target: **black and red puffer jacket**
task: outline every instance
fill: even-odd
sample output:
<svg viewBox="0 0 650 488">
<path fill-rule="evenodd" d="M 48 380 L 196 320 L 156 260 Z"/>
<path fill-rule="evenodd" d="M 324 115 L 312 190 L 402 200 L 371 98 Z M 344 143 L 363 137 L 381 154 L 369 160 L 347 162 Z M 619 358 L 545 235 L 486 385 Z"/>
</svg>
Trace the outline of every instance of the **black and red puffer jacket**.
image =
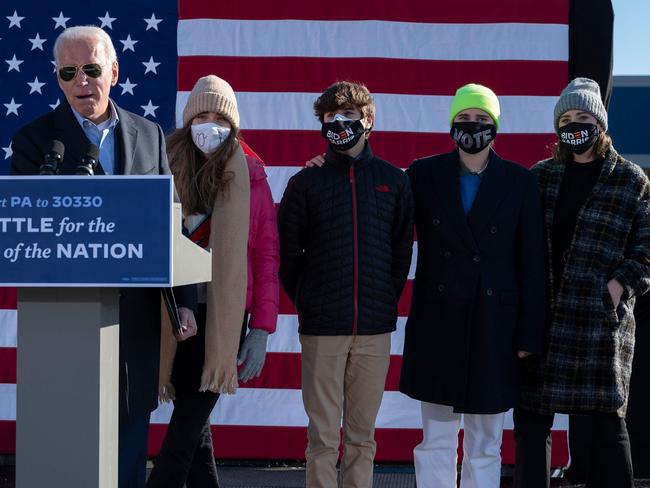
<svg viewBox="0 0 650 488">
<path fill-rule="evenodd" d="M 278 215 L 281 254 L 280 279 L 286 291 L 298 310 L 301 334 L 314 335 L 366 335 L 392 332 L 396 326 L 398 300 L 408 275 L 413 245 L 413 203 L 409 179 L 401 170 L 373 155 L 367 143 L 364 152 L 356 159 L 329 149 L 322 167 L 305 168 L 291 178 L 283 196 Z"/>
</svg>

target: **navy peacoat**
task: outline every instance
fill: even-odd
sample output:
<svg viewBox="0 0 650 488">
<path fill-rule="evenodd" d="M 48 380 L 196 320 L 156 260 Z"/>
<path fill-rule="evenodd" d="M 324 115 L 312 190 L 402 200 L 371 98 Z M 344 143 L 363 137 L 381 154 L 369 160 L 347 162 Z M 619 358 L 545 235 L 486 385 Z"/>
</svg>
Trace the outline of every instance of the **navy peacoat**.
<svg viewBox="0 0 650 488">
<path fill-rule="evenodd" d="M 515 355 L 519 349 L 539 354 L 542 349 L 545 299 L 543 218 L 535 175 L 518 164 L 503 160 L 492 150 L 475 200 L 468 214 L 464 214 L 460 193 L 460 163 L 458 151 L 449 153 L 416 160 L 407 171 L 413 188 L 418 246 L 417 267 L 410 313 L 407 323 L 400 386 L 400 390 L 411 397 L 422 401 L 451 406 L 458 412 L 477 414 L 492 414 L 505 411 L 515 405 L 519 390 L 521 360 Z"/>
</svg>

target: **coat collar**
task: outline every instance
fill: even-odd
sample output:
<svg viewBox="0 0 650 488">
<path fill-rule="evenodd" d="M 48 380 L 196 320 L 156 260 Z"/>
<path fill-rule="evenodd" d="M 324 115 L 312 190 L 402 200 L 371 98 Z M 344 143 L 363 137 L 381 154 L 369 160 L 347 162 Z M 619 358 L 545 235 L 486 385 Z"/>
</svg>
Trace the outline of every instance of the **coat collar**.
<svg viewBox="0 0 650 488">
<path fill-rule="evenodd" d="M 488 223 L 490 218 L 497 210 L 503 199 L 507 193 L 506 189 L 510 186 L 510 182 L 506 180 L 507 176 L 503 160 L 491 149 L 489 153 L 488 165 L 483 173 L 480 186 L 474 202 L 467 217 L 468 223 L 472 232 L 476 237 Z"/>
<path fill-rule="evenodd" d="M 601 172 L 594 186 L 594 187 L 587 200 L 587 202 L 595 195 L 599 193 L 601 189 L 613 171 L 617 163 L 619 156 L 612 146 L 605 155 L 605 156 Z"/>
<path fill-rule="evenodd" d="M 134 162 L 134 158 L 138 134 L 138 130 L 131 114 L 114 104 L 120 121 L 116 127 L 116 132 L 120 153 L 119 163 L 120 173 L 126 175 L 132 174 Z"/>
<path fill-rule="evenodd" d="M 344 169 L 346 170 L 352 166 L 358 169 L 359 168 L 364 166 L 370 162 L 374 156 L 372 151 L 368 142 L 366 141 L 365 147 L 359 156 L 356 158 L 351 157 L 343 153 L 335 151 L 329 144 L 325 158 L 328 163 L 335 167 Z"/>
<path fill-rule="evenodd" d="M 63 160 L 63 167 L 61 171 L 64 174 L 74 174 L 76 167 L 80 161 L 85 155 L 90 142 L 86 136 L 81 126 L 75 117 L 70 106 L 65 99 L 54 109 L 53 116 L 53 139 L 59 140 L 64 144 L 65 150 Z M 98 174 L 104 174 L 102 169 Z"/>
<path fill-rule="evenodd" d="M 470 249 L 478 253 L 478 247 L 475 239 L 488 223 L 490 218 L 498 208 L 506 193 L 507 182 L 504 181 L 506 174 L 502 160 L 494 151 L 490 150 L 488 165 L 483 173 L 478 193 L 468 215 L 463 210 L 460 194 L 460 186 L 459 169 L 460 161 L 458 149 L 445 155 L 440 164 L 430 167 L 433 184 L 444 212 L 448 216 L 452 227 Z"/>
<path fill-rule="evenodd" d="M 450 225 L 466 245 L 476 252 L 478 249 L 471 231 L 467 222 L 467 217 L 464 212 L 460 195 L 459 164 L 458 150 L 445 155 L 438 165 L 429 165 L 432 182 L 441 204 L 442 210 L 448 217 Z"/>
<path fill-rule="evenodd" d="M 540 163 L 545 170 L 546 174 L 543 187 L 544 222 L 546 234 L 547 255 L 549 261 L 548 265 L 552 269 L 553 263 L 552 232 L 555 215 L 556 206 L 562 183 L 566 165 L 550 159 Z M 600 174 L 592 190 L 588 196 L 578 214 L 578 218 L 576 225 L 575 235 L 579 235 L 581 231 L 578 227 L 582 210 L 593 198 L 593 197 L 599 193 L 616 166 L 619 156 L 612 146 L 606 153 Z M 549 295 L 553 304 L 558 284 L 553 282 L 553 274 L 549 272 Z"/>
<path fill-rule="evenodd" d="M 80 161 L 90 143 L 67 101 L 65 99 L 54 111 L 54 128 L 55 138 L 61 140 L 65 146 L 64 161 L 73 174 L 75 165 Z M 138 133 L 136 126 L 130 113 L 120 108 L 115 102 L 111 100 L 116 110 L 119 120 L 115 128 L 116 142 L 119 152 L 118 168 L 120 174 L 131 174 L 134 162 L 134 156 Z M 105 174 L 101 164 L 96 174 Z"/>
<path fill-rule="evenodd" d="M 550 232 L 553 224 L 556 204 L 559 194 L 566 166 L 565 164 L 556 162 L 551 159 L 547 163 L 548 173 L 548 178 L 545 190 L 544 204 L 545 212 L 545 221 L 546 229 Z M 599 192 L 615 168 L 619 156 L 612 146 L 606 153 L 600 174 L 592 190 L 583 205 L 584 206 Z"/>
</svg>

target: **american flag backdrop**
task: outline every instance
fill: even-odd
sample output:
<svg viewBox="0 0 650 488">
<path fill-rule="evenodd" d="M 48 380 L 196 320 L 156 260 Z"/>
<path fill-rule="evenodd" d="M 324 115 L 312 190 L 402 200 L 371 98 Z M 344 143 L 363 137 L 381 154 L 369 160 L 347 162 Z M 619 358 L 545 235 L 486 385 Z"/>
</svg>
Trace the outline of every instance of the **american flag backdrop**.
<svg viewBox="0 0 650 488">
<path fill-rule="evenodd" d="M 229 81 L 237 93 L 245 141 L 264 159 L 275 202 L 279 202 L 288 179 L 312 156 L 326 149 L 311 105 L 319 93 L 335 80 L 346 79 L 365 82 L 378 103 L 375 130 L 370 140 L 375 153 L 403 168 L 415 157 L 451 150 L 447 111 L 456 88 L 471 81 L 491 86 L 500 98 L 503 116 L 496 151 L 527 166 L 548 155 L 548 145 L 553 141 L 552 112 L 557 95 L 567 82 L 569 0 L 501 0 L 497 2 L 442 0 L 359 0 L 348 3 L 311 2 L 302 0 L 217 2 L 213 0 L 118 0 L 111 2 L 4 0 L 0 12 L 0 174 L 9 173 L 12 134 L 23 124 L 56 106 L 63 99 L 54 74 L 52 49 L 55 38 L 66 26 L 90 24 L 101 26 L 112 36 L 118 55 L 121 75 L 111 94 L 118 105 L 161 124 L 165 132 L 173 129 L 196 78 L 213 73 Z M 288 299 L 283 295 L 276 333 L 271 337 L 263 376 L 241 387 L 235 396 L 221 398 L 212 416 L 216 456 L 227 458 L 303 459 L 307 420 L 302 404 L 297 316 Z M 408 461 L 413 447 L 420 439 L 419 404 L 397 392 L 404 331 L 414 267 L 399 307 L 398 330 L 393 334 L 391 364 L 377 424 L 378 460 Z M 15 452 L 16 290 L 2 289 L 0 293 L 0 454 Z M 162 405 L 153 415 L 149 451 L 156 454 L 172 409 Z M 554 464 L 566 461 L 566 418 L 556 418 Z M 504 436 L 504 463 L 513 463 L 512 421 L 509 415 Z"/>
</svg>

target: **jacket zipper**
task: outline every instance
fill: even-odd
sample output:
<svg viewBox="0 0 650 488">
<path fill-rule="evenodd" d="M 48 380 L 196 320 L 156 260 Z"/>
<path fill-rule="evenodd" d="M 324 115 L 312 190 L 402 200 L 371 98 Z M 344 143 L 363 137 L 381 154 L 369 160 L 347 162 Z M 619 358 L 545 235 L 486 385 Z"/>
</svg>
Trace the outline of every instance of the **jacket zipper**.
<svg viewBox="0 0 650 488">
<path fill-rule="evenodd" d="M 350 166 L 349 177 L 352 194 L 352 207 L 353 229 L 353 315 L 352 334 L 356 336 L 358 325 L 358 235 L 356 187 L 354 167 L 353 165 Z"/>
</svg>

